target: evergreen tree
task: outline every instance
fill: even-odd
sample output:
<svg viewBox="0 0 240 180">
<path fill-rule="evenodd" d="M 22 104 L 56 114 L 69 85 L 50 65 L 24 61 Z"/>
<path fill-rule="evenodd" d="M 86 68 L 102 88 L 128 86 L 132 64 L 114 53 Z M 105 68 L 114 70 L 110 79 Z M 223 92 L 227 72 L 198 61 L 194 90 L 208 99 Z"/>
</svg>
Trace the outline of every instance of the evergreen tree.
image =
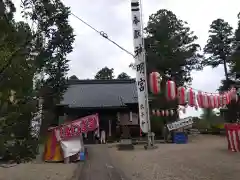
<svg viewBox="0 0 240 180">
<path fill-rule="evenodd" d="M 100 71 L 99 70 L 95 76 L 95 79 L 108 80 L 114 79 L 114 73 L 113 75 L 114 71 L 114 70 L 112 67 L 111 69 L 107 67 L 102 68 Z"/>
<path fill-rule="evenodd" d="M 124 72 L 122 72 L 122 73 L 118 75 L 117 79 L 130 79 L 131 77 L 127 74 Z"/>
<path fill-rule="evenodd" d="M 68 62 L 69 61 L 66 57 L 68 53 L 72 52 L 73 48 L 72 46 L 74 39 L 73 28 L 69 25 L 68 18 L 70 14 L 70 9 L 63 4 L 60 0 L 50 0 L 46 1 L 40 0 L 25 0 L 21 2 L 23 7 L 24 7 L 23 16 L 30 19 L 35 23 L 36 29 L 34 33 L 36 37 L 34 47 L 38 55 L 36 59 L 36 66 L 39 73 L 44 73 L 44 79 L 40 79 L 40 85 L 45 88 L 40 88 L 40 93 L 44 98 L 44 107 L 48 113 L 54 115 L 55 105 L 61 102 L 63 94 L 67 88 L 67 73 L 69 69 Z M 42 125 L 41 132 L 44 133 L 49 125 L 53 120 L 50 115 L 44 118 Z"/>
<path fill-rule="evenodd" d="M 240 12 L 238 15 L 238 26 L 235 32 L 234 47 L 234 51 L 232 55 L 232 59 L 230 60 L 232 60 L 231 64 L 230 69 L 231 74 L 236 74 L 235 78 L 237 79 L 235 80 L 240 80 L 240 60 L 239 62 L 240 54 Z"/>
<path fill-rule="evenodd" d="M 233 28 L 228 24 L 230 23 L 226 22 L 222 19 L 216 19 L 218 20 L 214 20 L 210 26 L 210 28 L 209 33 L 210 33 L 208 41 L 204 49 L 204 52 L 210 56 L 203 61 L 204 66 L 211 66 L 214 68 L 220 65 L 224 65 L 224 71 L 227 82 L 229 80 L 228 71 L 227 67 L 231 61 L 230 57 L 231 57 L 233 50 L 233 45 L 234 41 L 233 34 Z"/>
<path fill-rule="evenodd" d="M 75 75 L 73 75 L 69 77 L 69 80 L 79 80 L 77 76 Z"/>
<path fill-rule="evenodd" d="M 35 138 L 31 134 L 31 125 L 32 113 L 35 110 L 32 104 L 33 100 L 33 94 L 32 89 L 33 85 L 32 81 L 35 70 L 34 63 L 31 55 L 32 49 L 31 43 L 33 36 L 30 27 L 25 22 L 14 22 L 14 14 L 16 10 L 13 3 L 10 1 L 4 1 L 0 0 L 0 9 L 1 7 L 0 16 L 0 59 L 0 106 L 0 153 L 3 158 L 7 160 L 14 160 L 18 162 L 34 157 L 36 154 L 36 149 L 37 143 Z"/>
<path fill-rule="evenodd" d="M 165 83 L 167 79 L 166 76 L 175 81 L 178 86 L 182 86 L 187 83 L 190 83 L 192 79 L 191 76 L 191 71 L 201 69 L 201 62 L 202 56 L 198 52 L 200 46 L 194 42 L 197 38 L 187 25 L 187 23 L 177 18 L 173 12 L 163 9 L 154 14 L 150 16 L 147 26 L 145 30 L 147 34 L 145 41 L 146 51 L 147 55 L 146 57 L 148 74 L 151 72 L 156 71 L 160 73 L 163 77 L 162 86 L 162 94 L 157 97 L 154 101 L 151 101 L 151 107 L 157 109 L 162 109 L 177 108 L 177 101 L 170 102 L 166 100 L 165 95 Z M 162 120 L 166 122 L 170 120 L 175 120 L 179 117 L 177 115 L 175 116 L 163 117 Z"/>
<path fill-rule="evenodd" d="M 157 13 L 150 16 L 146 29 L 147 36 L 146 40 L 147 62 L 148 71 L 157 71 L 174 79 L 177 85 L 182 85 L 185 83 L 190 83 L 192 79 L 190 74 L 192 70 L 201 69 L 201 64 L 200 64 L 202 56 L 198 52 L 200 46 L 194 42 L 197 38 L 190 29 L 187 25 L 187 23 L 177 18 L 173 12 L 164 9 L 157 12 Z"/>
</svg>

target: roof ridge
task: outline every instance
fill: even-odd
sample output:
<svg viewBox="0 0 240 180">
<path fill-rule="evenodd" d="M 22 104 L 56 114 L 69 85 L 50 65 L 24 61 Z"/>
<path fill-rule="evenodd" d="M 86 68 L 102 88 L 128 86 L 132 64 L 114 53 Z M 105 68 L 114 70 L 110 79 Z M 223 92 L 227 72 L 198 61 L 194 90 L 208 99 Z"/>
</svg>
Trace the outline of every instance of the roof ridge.
<svg viewBox="0 0 240 180">
<path fill-rule="evenodd" d="M 90 79 L 90 80 L 88 79 L 86 80 L 68 80 L 68 84 L 70 85 L 83 84 L 123 84 L 130 83 L 134 83 L 137 81 L 134 79 L 118 79 L 106 80 L 102 80 Z"/>
</svg>

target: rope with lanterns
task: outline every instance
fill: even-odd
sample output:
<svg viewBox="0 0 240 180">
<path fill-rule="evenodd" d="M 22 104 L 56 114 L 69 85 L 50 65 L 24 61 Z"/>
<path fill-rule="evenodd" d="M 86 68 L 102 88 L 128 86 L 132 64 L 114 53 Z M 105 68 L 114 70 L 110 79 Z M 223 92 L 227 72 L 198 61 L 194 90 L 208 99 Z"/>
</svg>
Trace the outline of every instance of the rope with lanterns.
<svg viewBox="0 0 240 180">
<path fill-rule="evenodd" d="M 209 108 L 213 109 L 217 108 L 221 108 L 225 107 L 233 101 L 238 101 L 238 96 L 236 88 L 233 87 L 229 90 L 222 93 L 208 93 L 201 91 L 196 92 L 194 89 L 190 88 L 180 87 L 176 87 L 176 83 L 172 80 L 168 80 L 166 83 L 166 97 L 169 101 L 177 99 L 180 106 L 183 106 L 183 108 L 178 107 L 177 111 L 182 110 L 184 114 L 185 112 L 185 108 L 189 106 L 194 107 L 197 111 L 199 107 L 200 108 Z M 156 95 L 160 93 L 161 91 L 161 85 L 162 79 L 161 75 L 157 72 L 152 72 L 149 76 L 150 87 L 150 91 L 154 94 Z M 172 111 L 165 110 L 159 111 L 161 110 L 153 110 L 152 113 L 153 115 L 164 116 L 164 115 L 168 116 L 169 114 L 173 115 Z"/>
<path fill-rule="evenodd" d="M 172 116 L 176 114 L 176 113 L 178 114 L 181 110 L 181 112 L 186 113 L 186 111 L 185 107 L 180 106 L 179 105 L 177 109 L 169 109 L 165 110 L 157 109 L 152 109 L 152 115 L 157 116 Z"/>
</svg>

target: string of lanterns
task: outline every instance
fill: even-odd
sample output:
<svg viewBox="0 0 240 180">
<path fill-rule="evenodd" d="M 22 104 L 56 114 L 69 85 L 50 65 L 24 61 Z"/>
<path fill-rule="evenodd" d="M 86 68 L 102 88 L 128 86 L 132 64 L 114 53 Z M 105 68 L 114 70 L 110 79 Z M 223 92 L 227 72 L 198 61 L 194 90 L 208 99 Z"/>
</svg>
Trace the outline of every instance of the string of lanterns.
<svg viewBox="0 0 240 180">
<path fill-rule="evenodd" d="M 166 97 L 168 101 L 177 99 L 179 105 L 194 107 L 197 111 L 198 108 L 212 108 L 212 109 L 224 107 L 229 104 L 233 101 L 238 101 L 238 97 L 237 93 L 236 88 L 233 87 L 229 90 L 222 93 L 208 93 L 200 91 L 197 92 L 191 88 L 180 87 L 176 87 L 176 83 L 174 81 L 170 80 L 166 82 Z M 161 75 L 157 72 L 152 72 L 150 75 L 149 79 L 150 83 L 150 89 L 153 94 L 159 94 L 161 91 L 161 83 L 162 79 Z"/>
<path fill-rule="evenodd" d="M 186 111 L 185 107 L 183 107 L 179 106 L 177 110 L 175 109 L 176 110 L 172 109 L 163 110 L 157 109 L 153 109 L 152 111 L 152 115 L 155 116 L 172 116 L 177 113 L 177 114 L 181 111 L 184 113 L 186 113 Z"/>
</svg>

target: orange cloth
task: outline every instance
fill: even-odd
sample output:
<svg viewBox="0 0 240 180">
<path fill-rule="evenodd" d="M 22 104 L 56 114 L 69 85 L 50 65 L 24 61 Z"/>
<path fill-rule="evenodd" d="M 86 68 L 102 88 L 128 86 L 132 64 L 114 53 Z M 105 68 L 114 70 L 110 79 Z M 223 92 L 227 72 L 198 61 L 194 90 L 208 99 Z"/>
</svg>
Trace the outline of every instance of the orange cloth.
<svg viewBox="0 0 240 180">
<path fill-rule="evenodd" d="M 61 147 L 59 142 L 57 142 L 55 135 L 54 130 L 50 131 L 49 131 L 45 145 L 45 150 L 43 156 L 43 160 L 46 161 L 58 162 L 63 161 L 63 157 Z"/>
</svg>

